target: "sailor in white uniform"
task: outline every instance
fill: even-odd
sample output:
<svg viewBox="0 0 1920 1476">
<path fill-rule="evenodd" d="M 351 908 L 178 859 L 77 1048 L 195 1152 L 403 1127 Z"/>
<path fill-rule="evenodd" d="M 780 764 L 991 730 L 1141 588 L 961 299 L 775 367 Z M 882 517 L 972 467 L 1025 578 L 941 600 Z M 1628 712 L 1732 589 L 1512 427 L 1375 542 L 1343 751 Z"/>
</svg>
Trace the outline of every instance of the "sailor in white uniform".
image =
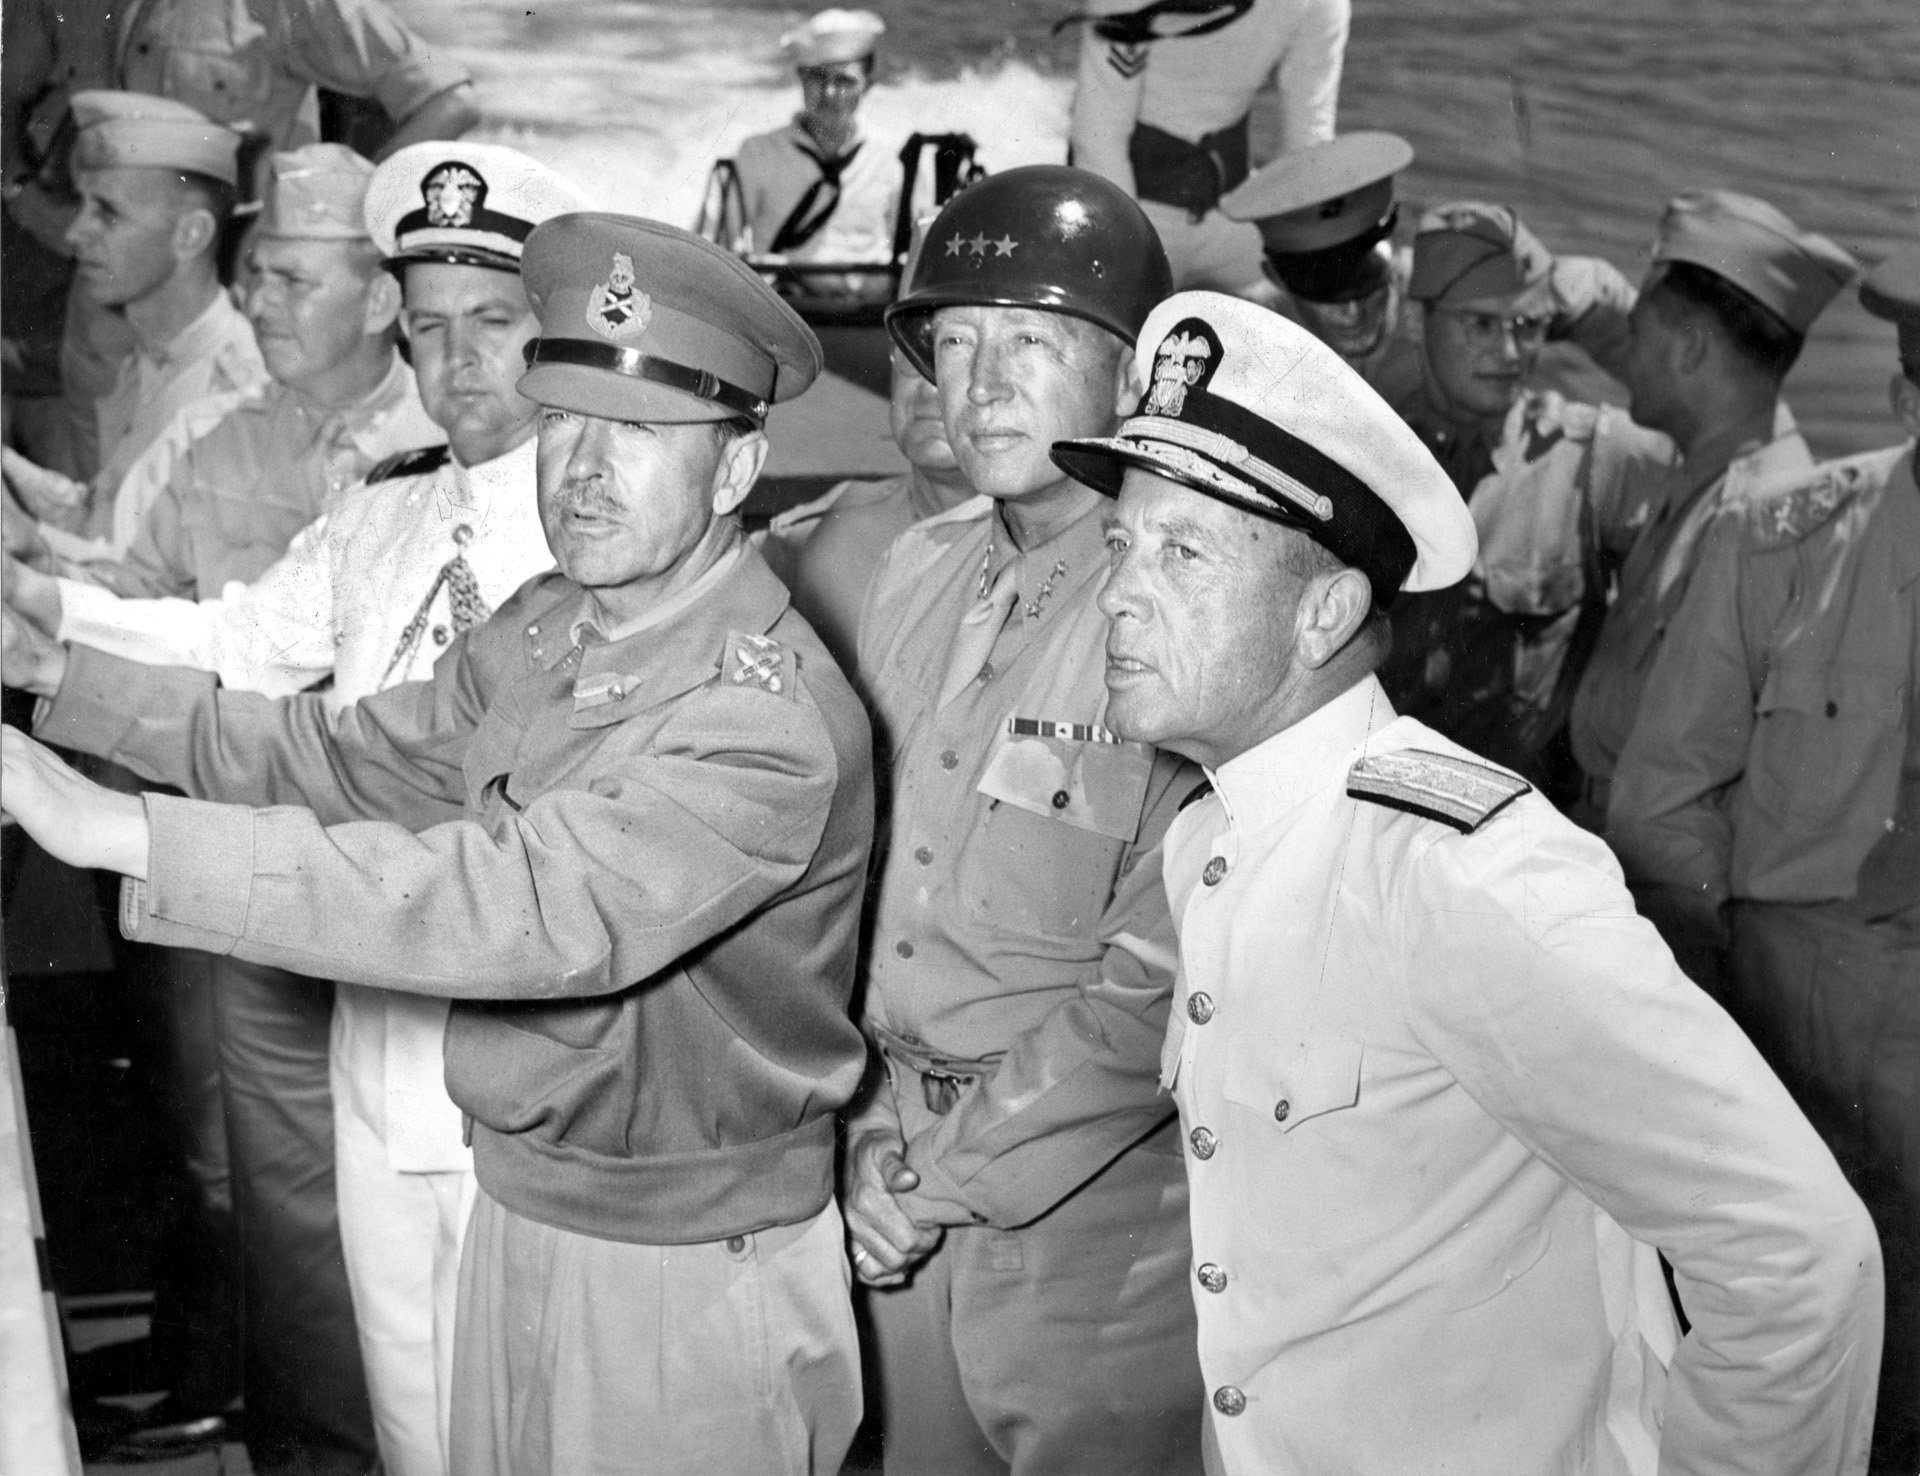
<svg viewBox="0 0 1920 1476">
<path fill-rule="evenodd" d="M 1371 672 L 1390 639 L 1380 613 L 1397 591 L 1444 587 L 1469 571 L 1475 527 L 1451 482 L 1402 421 L 1332 350 L 1292 323 L 1232 298 L 1188 292 L 1158 306 L 1138 339 L 1148 398 L 1114 438 L 1056 443 L 1056 461 L 1117 501 L 1108 522 L 1107 726 L 1202 762 L 1214 785 L 1167 832 L 1164 876 L 1180 940 L 1180 974 L 1162 1066 L 1180 1109 L 1191 1192 L 1193 1295 L 1209 1402 L 1208 1463 L 1215 1472 L 1864 1472 L 1880 1349 L 1883 1274 L 1873 1226 L 1824 1145 L 1737 1026 L 1687 978 L 1631 902 L 1611 855 L 1517 779 L 1393 711 Z M 1654 1252 L 1668 1256 L 1692 1331 L 1681 1338 Z"/>
<path fill-rule="evenodd" d="M 425 678 L 454 635 L 483 621 L 526 580 L 554 566 L 535 503 L 535 406 L 513 388 L 525 367 L 521 347 L 539 332 L 518 275 L 521 244 L 542 219 L 594 205 L 575 184 L 514 150 L 489 144 L 428 142 L 402 149 L 379 168 L 366 193 L 368 231 L 403 285 L 405 326 L 424 407 L 448 433 L 449 444 L 388 459 L 332 511 L 296 536 L 285 556 L 250 587 L 231 583 L 218 600 L 125 600 L 92 586 L 20 573 L 8 601 L 63 639 L 135 660 L 215 670 L 225 686 L 283 696 L 331 675 L 328 705 L 337 711 L 384 687 Z M 339 984 L 330 1050 L 341 1232 L 382 1458 L 389 1476 L 441 1476 L 445 1472 L 453 1315 L 460 1250 L 474 1191 L 471 1155 L 444 1083 L 445 1000 Z"/>
</svg>

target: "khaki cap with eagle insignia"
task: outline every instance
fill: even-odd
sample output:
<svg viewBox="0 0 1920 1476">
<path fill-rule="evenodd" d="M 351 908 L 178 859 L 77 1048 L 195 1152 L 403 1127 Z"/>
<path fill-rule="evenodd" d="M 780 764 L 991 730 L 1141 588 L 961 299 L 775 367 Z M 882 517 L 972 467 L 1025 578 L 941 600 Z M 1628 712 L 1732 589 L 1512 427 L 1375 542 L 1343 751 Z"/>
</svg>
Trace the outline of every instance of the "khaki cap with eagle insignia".
<svg viewBox="0 0 1920 1476">
<path fill-rule="evenodd" d="M 793 399 L 811 385 L 822 369 L 821 347 L 811 328 L 755 272 L 727 250 L 677 227 L 635 216 L 571 212 L 536 226 L 523 249 L 521 276 L 540 323 L 541 337 L 526 347 L 529 368 L 518 384 L 521 395 L 544 405 L 610 420 L 665 423 L 715 421 L 741 416 L 762 424 L 771 403 Z"/>
</svg>

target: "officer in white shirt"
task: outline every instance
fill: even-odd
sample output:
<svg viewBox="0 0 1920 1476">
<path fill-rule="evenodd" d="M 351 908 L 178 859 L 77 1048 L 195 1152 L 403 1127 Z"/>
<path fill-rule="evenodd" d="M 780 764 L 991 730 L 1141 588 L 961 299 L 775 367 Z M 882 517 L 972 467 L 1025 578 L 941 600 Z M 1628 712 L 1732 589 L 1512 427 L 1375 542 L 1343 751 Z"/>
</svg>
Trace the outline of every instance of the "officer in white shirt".
<svg viewBox="0 0 1920 1476">
<path fill-rule="evenodd" d="M 1818 1137 L 1737 1026 L 1681 973 L 1652 927 L 1636 915 L 1611 855 L 1518 780 L 1392 710 L 1371 671 L 1387 648 L 1392 596 L 1458 581 L 1475 558 L 1474 526 L 1454 487 L 1414 435 L 1332 350 L 1281 318 L 1220 295 L 1189 292 L 1158 306 L 1138 339 L 1148 396 L 1115 438 L 1056 443 L 1059 464 L 1117 501 L 1108 522 L 1108 726 L 1202 762 L 1215 792 L 1184 810 L 1166 836 L 1165 881 L 1180 937 L 1181 974 L 1162 1063 L 1187 1139 L 1200 1362 L 1209 1388 L 1209 1466 L 1216 1471 L 1832 1472 L 1865 1470 L 1881 1338 L 1882 1261 L 1870 1221 Z M 1692 1331 L 1681 1338 L 1654 1251 L 1667 1255 Z"/>
<path fill-rule="evenodd" d="M 219 600 L 124 600 L 103 589 L 15 568 L 8 602 L 58 637 L 152 664 L 188 665 L 218 672 L 225 686 L 285 696 L 331 674 L 327 705 L 337 711 L 384 687 L 425 678 L 454 635 L 482 621 L 526 580 L 554 566 L 535 506 L 535 406 L 514 389 L 525 368 L 522 347 L 539 333 L 518 273 L 522 242 L 542 219 L 593 206 L 577 185 L 514 150 L 490 144 L 429 142 L 403 148 L 377 170 L 365 199 L 369 233 L 403 286 L 405 325 L 423 403 L 450 443 L 389 459 L 333 511 L 298 534 L 284 557 L 251 586 L 230 583 Z M 391 1476 L 440 1476 L 445 1470 L 456 1273 L 475 1183 L 460 1116 L 444 1088 L 445 1000 L 338 984 L 330 1066 L 341 1233 L 383 1464 Z"/>
</svg>

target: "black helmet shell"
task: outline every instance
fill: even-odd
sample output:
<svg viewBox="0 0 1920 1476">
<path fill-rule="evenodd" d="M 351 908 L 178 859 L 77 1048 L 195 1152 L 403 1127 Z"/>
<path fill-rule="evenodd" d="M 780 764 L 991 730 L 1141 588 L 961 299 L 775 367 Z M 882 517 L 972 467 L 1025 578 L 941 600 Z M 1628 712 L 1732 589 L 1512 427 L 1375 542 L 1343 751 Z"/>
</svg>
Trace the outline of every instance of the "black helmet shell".
<svg viewBox="0 0 1920 1476">
<path fill-rule="evenodd" d="M 1068 313 L 1102 326 L 1132 346 L 1150 310 L 1172 292 L 1171 267 L 1151 221 L 1123 189 L 1098 174 L 1067 166 L 1035 165 L 988 176 L 952 197 L 930 226 L 907 288 L 887 311 L 886 322 L 893 339 L 922 375 L 933 380 L 932 319 L 939 307 L 967 305 L 1025 307 Z"/>
</svg>

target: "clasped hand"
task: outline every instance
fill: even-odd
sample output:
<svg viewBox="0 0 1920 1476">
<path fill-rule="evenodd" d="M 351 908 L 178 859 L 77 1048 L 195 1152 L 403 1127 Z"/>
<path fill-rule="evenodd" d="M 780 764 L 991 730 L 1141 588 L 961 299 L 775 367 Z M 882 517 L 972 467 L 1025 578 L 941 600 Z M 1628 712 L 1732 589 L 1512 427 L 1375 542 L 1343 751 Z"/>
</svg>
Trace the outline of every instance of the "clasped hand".
<svg viewBox="0 0 1920 1476">
<path fill-rule="evenodd" d="M 907 1213 L 896 1197 L 918 1187 L 919 1175 L 905 1163 L 905 1145 L 896 1134 L 880 1129 L 858 1133 L 849 1145 L 846 1156 L 843 1204 L 850 1239 L 853 1268 L 859 1280 L 870 1286 L 885 1287 L 904 1283 L 912 1267 L 936 1249 L 942 1233 L 939 1227 L 923 1225 Z"/>
</svg>

